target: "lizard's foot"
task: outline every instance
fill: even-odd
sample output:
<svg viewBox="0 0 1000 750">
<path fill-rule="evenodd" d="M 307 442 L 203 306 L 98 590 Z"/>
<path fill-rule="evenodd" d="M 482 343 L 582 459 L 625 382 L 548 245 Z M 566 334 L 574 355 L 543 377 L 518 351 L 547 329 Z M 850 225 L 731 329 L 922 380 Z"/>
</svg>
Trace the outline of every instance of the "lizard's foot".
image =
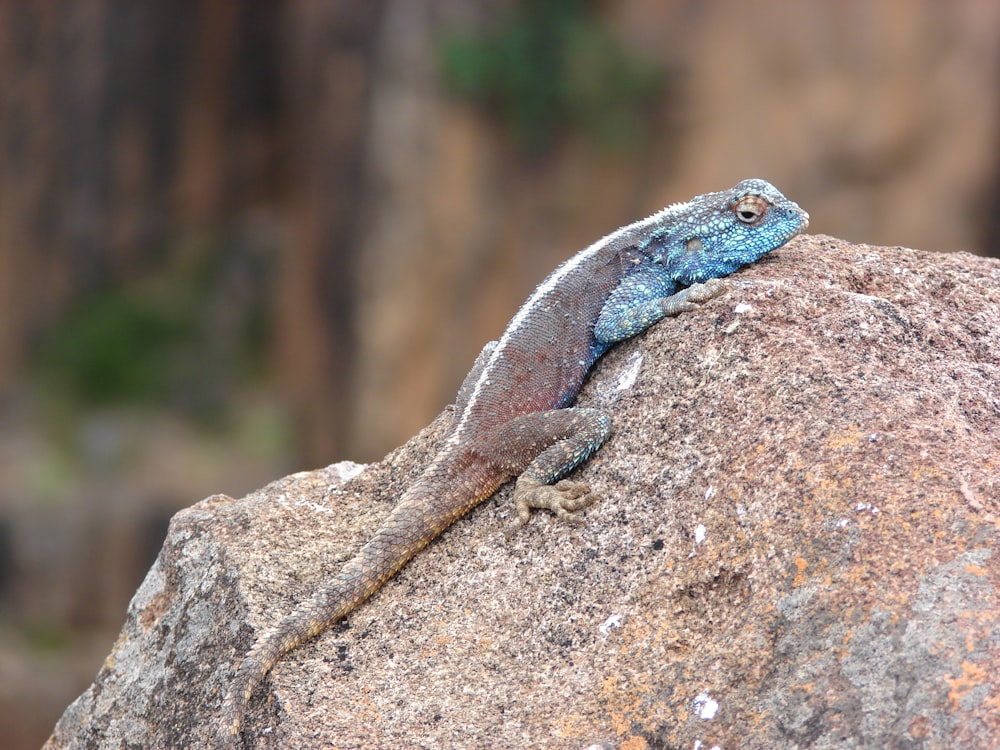
<svg viewBox="0 0 1000 750">
<path fill-rule="evenodd" d="M 698 304 L 708 301 L 726 292 L 730 287 L 729 283 L 722 279 L 713 278 L 701 283 L 696 283 L 676 293 L 665 299 L 663 307 L 665 316 L 671 316 L 697 309 Z"/>
<path fill-rule="evenodd" d="M 702 303 L 707 301 L 728 291 L 731 286 L 729 282 L 723 279 L 713 278 L 705 282 L 693 284 L 689 289 L 688 300 L 697 303 Z"/>
<path fill-rule="evenodd" d="M 544 484 L 523 475 L 518 479 L 515 487 L 514 496 L 516 519 L 505 532 L 505 538 L 509 539 L 517 530 L 526 525 L 530 517 L 531 509 L 547 509 L 555 513 L 560 520 L 575 524 L 583 524 L 583 518 L 575 513 L 600 499 L 597 495 L 593 494 L 587 484 L 566 480 L 562 480 L 553 485 Z"/>
</svg>

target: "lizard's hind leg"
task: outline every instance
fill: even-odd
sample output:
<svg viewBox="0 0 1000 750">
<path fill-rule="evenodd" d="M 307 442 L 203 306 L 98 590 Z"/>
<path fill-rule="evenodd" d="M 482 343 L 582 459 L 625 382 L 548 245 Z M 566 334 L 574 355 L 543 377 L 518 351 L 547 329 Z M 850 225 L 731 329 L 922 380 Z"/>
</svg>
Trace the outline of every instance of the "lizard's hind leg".
<svg viewBox="0 0 1000 750">
<path fill-rule="evenodd" d="M 582 521 L 573 513 L 599 500 L 586 484 L 567 480 L 558 481 L 600 447 L 611 433 L 611 417 L 602 411 L 584 408 L 567 408 L 523 415 L 508 422 L 496 435 L 497 445 L 502 445 L 512 471 L 519 474 L 514 493 L 516 519 L 505 534 L 508 538 L 528 522 L 532 508 L 548 509 L 564 520 L 577 523 Z"/>
</svg>

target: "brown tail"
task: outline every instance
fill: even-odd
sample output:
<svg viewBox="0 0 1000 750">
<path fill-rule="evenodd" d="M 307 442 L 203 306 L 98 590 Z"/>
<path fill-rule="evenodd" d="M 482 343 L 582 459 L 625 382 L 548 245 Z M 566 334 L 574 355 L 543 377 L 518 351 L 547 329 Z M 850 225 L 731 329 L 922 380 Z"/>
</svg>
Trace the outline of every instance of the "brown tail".
<svg viewBox="0 0 1000 750">
<path fill-rule="evenodd" d="M 460 500 L 450 497 L 431 497 L 419 483 L 411 489 L 373 536 L 330 583 L 284 618 L 277 626 L 259 638 L 239 667 L 223 703 L 215 746 L 221 750 L 235 748 L 250 697 L 282 655 L 317 635 L 356 608 L 417 553 L 461 515 L 494 491 L 496 482 L 493 487 L 487 487 Z"/>
</svg>

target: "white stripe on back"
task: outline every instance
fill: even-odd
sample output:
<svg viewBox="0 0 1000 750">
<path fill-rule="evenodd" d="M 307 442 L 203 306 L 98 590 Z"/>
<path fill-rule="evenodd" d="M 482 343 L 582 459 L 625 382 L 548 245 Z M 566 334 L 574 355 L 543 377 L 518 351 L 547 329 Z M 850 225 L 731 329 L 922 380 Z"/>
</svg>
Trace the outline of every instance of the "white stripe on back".
<svg viewBox="0 0 1000 750">
<path fill-rule="evenodd" d="M 460 441 L 473 408 L 483 388 L 489 381 L 491 373 L 496 363 L 503 355 L 506 347 L 539 302 L 556 289 L 560 281 L 601 250 L 624 240 L 620 247 L 626 247 L 637 242 L 640 238 L 634 239 L 630 236 L 638 230 L 644 230 L 653 225 L 662 224 L 673 214 L 688 208 L 690 203 L 674 203 L 647 217 L 620 228 L 600 239 L 567 260 L 536 288 L 511 320 L 492 352 L 473 388 L 459 422 L 445 445 L 453 446 Z"/>
</svg>

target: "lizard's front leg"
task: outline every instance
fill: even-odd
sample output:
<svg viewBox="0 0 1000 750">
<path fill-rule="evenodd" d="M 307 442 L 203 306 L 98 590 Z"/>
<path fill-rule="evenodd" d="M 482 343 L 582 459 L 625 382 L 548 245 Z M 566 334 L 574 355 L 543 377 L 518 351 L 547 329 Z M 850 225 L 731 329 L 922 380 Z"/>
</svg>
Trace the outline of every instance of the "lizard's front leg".
<svg viewBox="0 0 1000 750">
<path fill-rule="evenodd" d="M 611 433 L 611 417 L 602 411 L 585 408 L 567 408 L 523 415 L 513 419 L 495 433 L 495 440 L 505 458 L 506 468 L 519 475 L 513 495 L 516 518 L 505 534 L 508 538 L 528 522 L 532 508 L 548 509 L 563 520 L 578 523 L 582 520 L 574 513 L 600 499 L 586 484 L 567 480 L 558 481 L 593 453 Z"/>
<path fill-rule="evenodd" d="M 594 333 L 598 341 L 605 344 L 611 344 L 634 336 L 664 318 L 695 310 L 698 305 L 724 293 L 729 287 L 728 283 L 720 279 L 712 279 L 675 291 L 676 287 L 671 281 L 656 274 L 652 273 L 628 278 L 610 295 L 595 324 Z"/>
</svg>

